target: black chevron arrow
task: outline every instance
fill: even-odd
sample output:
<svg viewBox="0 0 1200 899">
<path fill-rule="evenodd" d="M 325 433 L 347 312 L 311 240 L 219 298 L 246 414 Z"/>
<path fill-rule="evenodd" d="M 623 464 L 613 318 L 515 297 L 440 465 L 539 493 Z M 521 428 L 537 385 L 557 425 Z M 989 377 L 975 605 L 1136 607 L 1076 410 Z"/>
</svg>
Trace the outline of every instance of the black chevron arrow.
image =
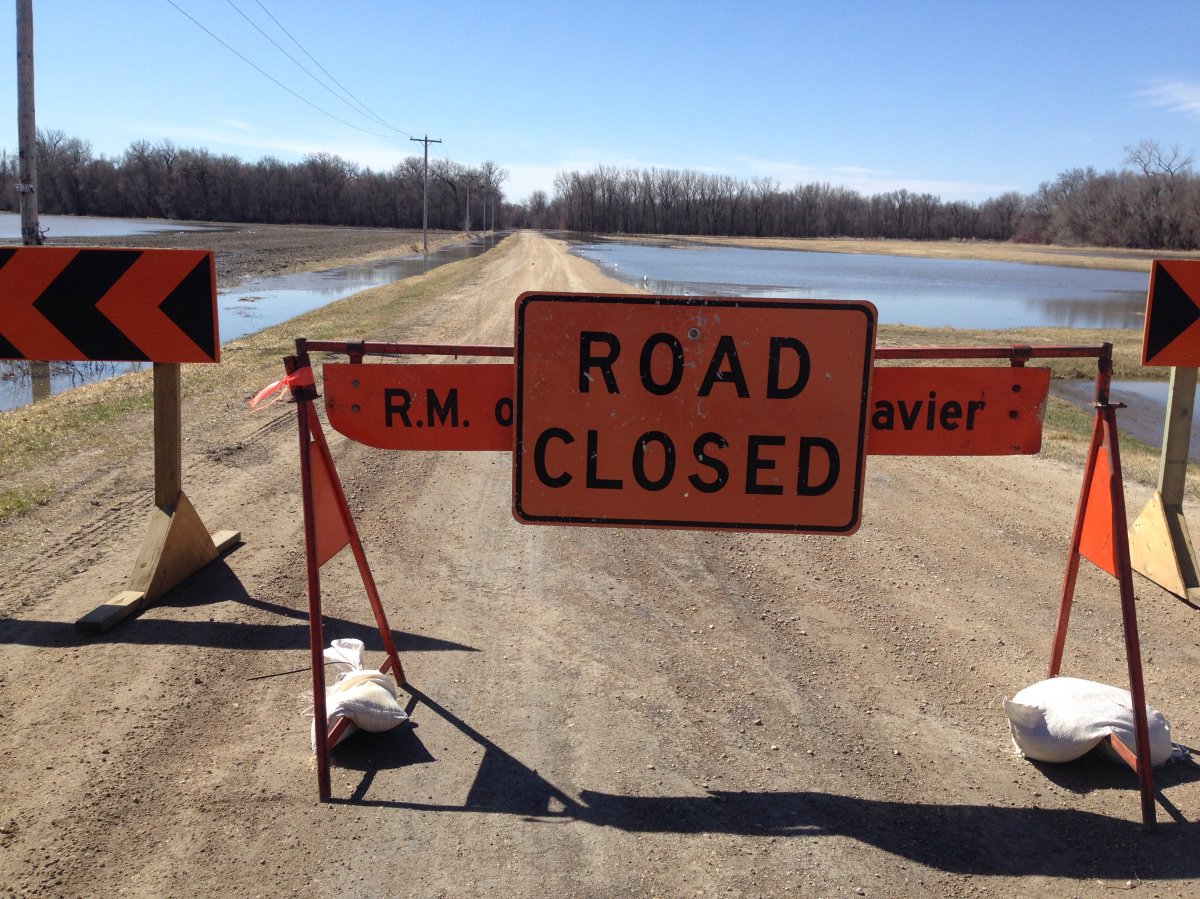
<svg viewBox="0 0 1200 899">
<path fill-rule="evenodd" d="M 209 258 L 203 258 L 193 269 L 172 291 L 158 307 L 174 324 L 211 358 L 216 356 L 215 331 L 212 310 L 212 286 Z"/>
<path fill-rule="evenodd" d="M 16 347 L 0 333 L 0 359 L 15 358 L 23 358 L 22 354 L 18 351 Z M 17 251 L 12 248 L 0 249 L 0 268 L 2 268 Z"/>
<path fill-rule="evenodd" d="M 137 249 L 80 252 L 47 287 L 32 305 L 90 360 L 146 361 L 148 357 L 97 309 L 96 305 L 113 285 L 142 255 Z"/>
<path fill-rule="evenodd" d="M 1167 271 L 1164 266 L 1159 266 L 1155 274 L 1154 294 L 1150 305 L 1151 313 L 1146 330 L 1146 364 L 1152 364 L 1155 357 L 1200 318 L 1200 311 L 1195 302 Z"/>
</svg>

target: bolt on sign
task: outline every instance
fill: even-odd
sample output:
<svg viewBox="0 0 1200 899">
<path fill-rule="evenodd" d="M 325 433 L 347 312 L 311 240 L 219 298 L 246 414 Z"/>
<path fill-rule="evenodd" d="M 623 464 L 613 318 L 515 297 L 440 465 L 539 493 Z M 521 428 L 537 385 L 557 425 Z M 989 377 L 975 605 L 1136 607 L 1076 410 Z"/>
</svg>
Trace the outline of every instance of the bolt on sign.
<svg viewBox="0 0 1200 899">
<path fill-rule="evenodd" d="M 863 485 L 867 410 L 877 317 L 874 305 L 864 302 L 525 293 L 517 300 L 513 515 L 523 523 L 756 530 L 850 535 L 859 527 Z"/>
<path fill-rule="evenodd" d="M 0 359 L 64 361 L 145 361 L 169 363 L 219 362 L 213 253 L 201 250 L 68 248 L 64 247 L 0 248 Z"/>
</svg>

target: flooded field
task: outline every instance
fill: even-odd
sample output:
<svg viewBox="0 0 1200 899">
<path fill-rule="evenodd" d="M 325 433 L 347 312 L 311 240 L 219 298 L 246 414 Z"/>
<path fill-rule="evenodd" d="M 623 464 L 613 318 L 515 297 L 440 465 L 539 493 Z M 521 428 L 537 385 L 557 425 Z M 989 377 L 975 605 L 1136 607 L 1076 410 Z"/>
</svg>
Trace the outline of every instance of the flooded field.
<svg viewBox="0 0 1200 899">
<path fill-rule="evenodd" d="M 578 243 L 573 251 L 599 265 L 607 273 L 652 292 L 669 295 L 726 295 L 774 298 L 868 300 L 877 306 L 881 323 L 972 329 L 998 329 L 1016 327 L 1046 327 L 1142 329 L 1148 282 L 1146 273 L 962 259 L 956 260 L 685 244 L 653 245 L 606 241 Z"/>
<path fill-rule="evenodd" d="M 186 224 L 166 220 L 109 218 L 54 215 L 39 216 L 39 227 L 46 237 L 52 239 L 68 237 L 109 237 L 166 232 L 219 230 L 220 225 Z M 0 240 L 21 240 L 21 224 L 20 215 L 16 213 L 0 213 Z"/>
</svg>

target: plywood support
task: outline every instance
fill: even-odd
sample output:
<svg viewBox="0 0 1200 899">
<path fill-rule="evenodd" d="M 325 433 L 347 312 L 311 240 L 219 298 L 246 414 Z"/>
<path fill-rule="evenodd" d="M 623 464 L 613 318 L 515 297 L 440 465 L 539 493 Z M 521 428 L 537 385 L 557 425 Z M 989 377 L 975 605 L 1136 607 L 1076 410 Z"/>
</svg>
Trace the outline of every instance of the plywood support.
<svg viewBox="0 0 1200 899">
<path fill-rule="evenodd" d="M 1195 367 L 1172 367 L 1171 372 L 1157 490 L 1131 527 L 1129 536 L 1131 561 L 1133 569 L 1178 597 L 1194 602 L 1200 601 L 1200 573 L 1183 509 L 1183 501 L 1189 455 L 1197 372 Z"/>
<path fill-rule="evenodd" d="M 146 607 L 240 541 L 240 532 L 226 530 L 211 536 L 182 489 L 180 364 L 176 363 L 154 363 L 155 508 L 151 513 L 146 533 L 126 589 L 76 621 L 76 628 L 84 633 L 97 634 Z"/>
<path fill-rule="evenodd" d="M 1200 602 L 1200 583 L 1194 551 L 1182 504 L 1166 504 L 1157 490 L 1130 528 L 1130 548 L 1132 568 L 1174 595 L 1192 602 Z"/>
</svg>

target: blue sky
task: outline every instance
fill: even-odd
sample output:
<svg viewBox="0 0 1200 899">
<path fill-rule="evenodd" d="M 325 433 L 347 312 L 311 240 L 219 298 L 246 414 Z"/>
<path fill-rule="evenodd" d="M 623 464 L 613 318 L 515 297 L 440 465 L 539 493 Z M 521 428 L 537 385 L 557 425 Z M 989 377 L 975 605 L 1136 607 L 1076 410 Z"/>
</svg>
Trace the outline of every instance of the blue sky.
<svg viewBox="0 0 1200 899">
<path fill-rule="evenodd" d="M 1128 146 L 1146 138 L 1200 153 L 1200 4 L 1156 2 L 867 2 L 599 2 L 459 2 L 258 0 L 34 0 L 37 125 L 90 141 L 96 154 L 119 155 L 133 140 L 169 141 L 253 160 L 269 154 L 290 162 L 323 151 L 381 170 L 422 151 L 410 136 L 441 138 L 430 153 L 472 166 L 490 160 L 509 172 L 505 193 L 516 202 L 538 188 L 552 194 L 555 173 L 603 165 L 691 169 L 743 178 L 772 177 L 784 187 L 820 180 L 872 193 L 902 188 L 975 202 L 1012 189 L 1026 194 L 1069 167 L 1120 168 Z M 0 19 L 0 45 L 9 48 L 10 74 L 0 95 L 0 147 L 17 148 L 14 15 L 12 5 Z M 384 123 L 371 120 L 301 70 L 251 25 L 247 17 L 327 84 L 311 57 Z M 273 83 L 187 18 L 185 12 L 286 87 Z"/>
</svg>

